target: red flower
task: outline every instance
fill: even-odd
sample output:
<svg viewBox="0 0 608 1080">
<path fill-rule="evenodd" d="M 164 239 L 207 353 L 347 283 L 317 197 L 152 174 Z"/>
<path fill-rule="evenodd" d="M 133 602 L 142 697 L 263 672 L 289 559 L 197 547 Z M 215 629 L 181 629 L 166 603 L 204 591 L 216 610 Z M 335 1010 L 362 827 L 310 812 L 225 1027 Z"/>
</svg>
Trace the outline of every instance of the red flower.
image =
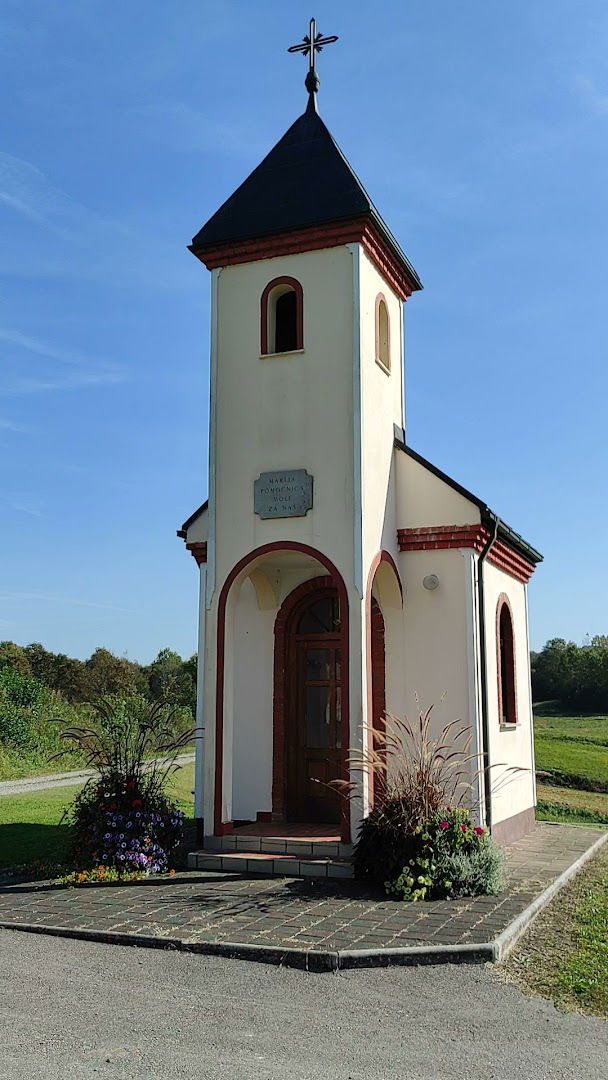
<svg viewBox="0 0 608 1080">
<path fill-rule="evenodd" d="M 142 800 L 140 799 L 136 799 L 132 800 L 132 806 L 134 807 L 138 807 L 142 805 Z"/>
<path fill-rule="evenodd" d="M 475 834 L 479 835 L 483 835 L 485 833 L 485 829 L 481 827 L 478 826 L 474 828 L 474 830 Z"/>
<path fill-rule="evenodd" d="M 459 828 L 460 828 L 461 831 L 466 833 L 467 831 L 467 826 L 464 824 L 460 824 Z"/>
<path fill-rule="evenodd" d="M 444 829 L 444 830 L 449 828 L 449 822 L 445 821 L 443 821 L 439 823 L 439 828 Z"/>
</svg>

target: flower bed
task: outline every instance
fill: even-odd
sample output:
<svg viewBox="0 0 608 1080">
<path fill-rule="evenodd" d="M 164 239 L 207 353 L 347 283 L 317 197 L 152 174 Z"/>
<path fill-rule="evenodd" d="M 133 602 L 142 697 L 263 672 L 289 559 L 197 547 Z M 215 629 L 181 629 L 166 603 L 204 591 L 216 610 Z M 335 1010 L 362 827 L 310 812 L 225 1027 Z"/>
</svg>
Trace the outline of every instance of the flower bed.
<svg viewBox="0 0 608 1080">
<path fill-rule="evenodd" d="M 101 866 L 147 874 L 166 872 L 170 857 L 182 838 L 184 814 L 160 791 L 148 791 L 135 780 L 115 775 L 102 775 L 101 780 L 90 781 L 75 799 L 71 812 L 71 820 L 74 827 L 74 849 L 79 869 Z"/>
</svg>

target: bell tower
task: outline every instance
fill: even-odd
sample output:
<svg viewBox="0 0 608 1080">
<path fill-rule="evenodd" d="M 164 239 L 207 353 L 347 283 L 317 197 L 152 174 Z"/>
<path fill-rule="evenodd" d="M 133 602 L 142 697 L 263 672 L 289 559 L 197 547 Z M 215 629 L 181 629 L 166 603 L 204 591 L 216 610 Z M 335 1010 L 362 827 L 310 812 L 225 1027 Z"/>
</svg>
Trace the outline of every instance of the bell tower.
<svg viewBox="0 0 608 1080">
<path fill-rule="evenodd" d="M 199 718 L 205 726 L 204 827 L 221 833 L 234 820 L 254 820 L 261 812 L 279 820 L 290 800 L 284 793 L 290 750 L 285 745 L 290 726 L 308 727 L 329 724 L 343 778 L 347 778 L 346 752 L 362 740 L 371 700 L 369 661 L 365 640 L 366 608 L 371 603 L 370 582 L 381 551 L 397 554 L 393 431 L 403 429 L 403 302 L 422 284 L 318 113 L 315 53 L 336 38 L 322 38 L 313 23 L 303 45 L 291 47 L 309 57 L 307 108 L 252 173 L 196 234 L 189 249 L 212 272 L 209 501 L 204 520 L 186 533 L 190 544 L 205 544 L 202 623 L 204 682 Z M 308 580 L 338 589 L 341 647 L 332 645 L 331 703 L 319 682 L 288 689 L 289 672 L 278 670 L 277 618 L 288 596 Z M 318 717 L 296 719 L 294 694 L 322 700 Z M 307 789 L 301 804 L 315 814 L 315 791 Z M 351 822 L 342 821 L 343 837 L 349 836 Z M 292 663 L 286 650 L 280 663 Z"/>
</svg>

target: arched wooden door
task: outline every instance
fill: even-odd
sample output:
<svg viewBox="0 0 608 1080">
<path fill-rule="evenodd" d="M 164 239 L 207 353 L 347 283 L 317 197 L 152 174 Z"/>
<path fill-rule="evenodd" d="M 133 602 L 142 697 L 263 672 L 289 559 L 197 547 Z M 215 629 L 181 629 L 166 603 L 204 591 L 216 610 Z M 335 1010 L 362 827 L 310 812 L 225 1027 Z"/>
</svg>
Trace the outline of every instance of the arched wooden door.
<svg viewBox="0 0 608 1080">
<path fill-rule="evenodd" d="M 342 668 L 339 601 L 337 589 L 326 588 L 305 599 L 293 612 L 287 628 L 285 746 L 286 814 L 288 820 L 322 823 L 338 823 L 340 819 L 340 795 L 325 784 L 341 776 L 342 762 L 341 729 L 342 687 Z"/>
</svg>

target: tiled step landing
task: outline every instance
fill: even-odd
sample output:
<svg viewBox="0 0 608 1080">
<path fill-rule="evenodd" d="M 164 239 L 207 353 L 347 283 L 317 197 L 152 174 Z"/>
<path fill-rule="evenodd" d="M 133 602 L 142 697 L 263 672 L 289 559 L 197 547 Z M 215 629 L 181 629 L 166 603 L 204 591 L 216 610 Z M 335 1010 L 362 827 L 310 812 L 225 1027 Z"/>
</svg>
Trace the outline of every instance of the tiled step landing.
<svg viewBox="0 0 608 1080">
<path fill-rule="evenodd" d="M 303 852 L 299 855 L 292 853 L 274 853 L 258 850 L 210 850 L 206 848 L 188 854 L 188 866 L 192 869 L 270 876 L 307 877 L 344 879 L 353 877 L 353 867 L 349 859 L 332 856 L 326 851 L 323 858 L 311 852 Z M 232 837 L 210 838 L 215 840 L 238 839 Z M 303 844 L 308 848 L 318 846 L 314 844 Z M 249 836 L 247 840 L 258 839 Z M 346 846 L 337 844 L 336 847 Z"/>
<path fill-rule="evenodd" d="M 354 845 L 340 842 L 338 837 L 330 840 L 314 838 L 273 834 L 253 834 L 244 831 L 224 836 L 208 836 L 204 838 L 204 849 L 208 852 L 221 852 L 227 855 L 236 852 L 248 852 L 272 855 L 287 855 L 299 859 L 306 859 L 310 857 L 314 859 L 351 859 Z"/>
</svg>

